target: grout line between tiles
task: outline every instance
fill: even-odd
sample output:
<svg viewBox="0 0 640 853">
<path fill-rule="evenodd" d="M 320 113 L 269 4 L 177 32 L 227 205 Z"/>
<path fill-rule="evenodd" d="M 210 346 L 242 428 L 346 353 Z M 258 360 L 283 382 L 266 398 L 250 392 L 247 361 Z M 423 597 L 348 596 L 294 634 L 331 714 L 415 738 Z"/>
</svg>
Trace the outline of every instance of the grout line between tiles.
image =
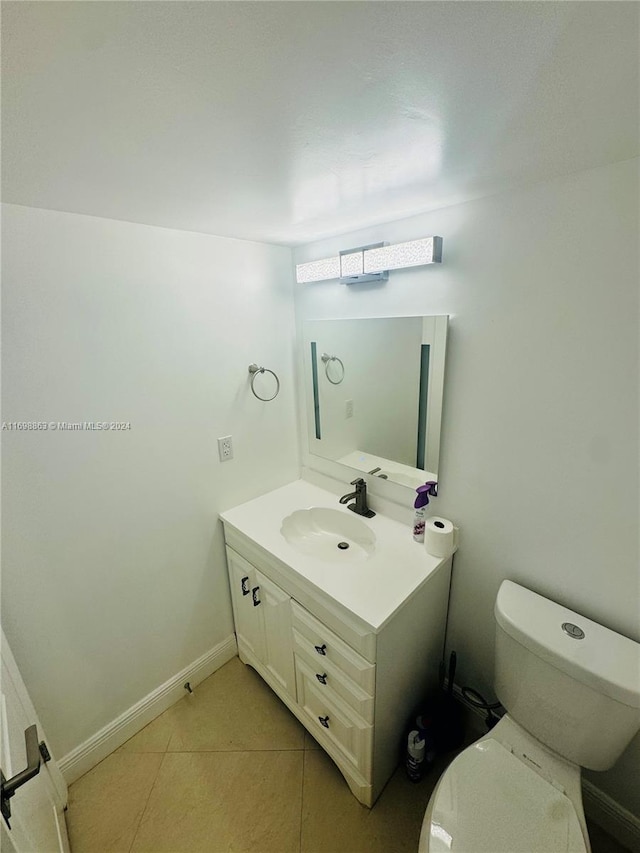
<svg viewBox="0 0 640 853">
<path fill-rule="evenodd" d="M 146 812 L 152 794 L 155 788 L 164 762 L 167 754 L 165 750 L 164 756 L 160 762 L 157 771 L 145 802 L 143 808 L 141 809 L 140 816 L 133 834 L 131 843 L 128 849 L 127 853 L 131 853 L 137 837 L 144 815 Z"/>
<path fill-rule="evenodd" d="M 164 754 L 168 755 L 189 754 L 200 754 L 198 753 L 210 754 L 214 753 L 219 754 L 246 753 L 252 754 L 266 752 L 305 752 L 305 747 L 277 748 L 267 748 L 257 749 L 243 749 L 239 748 L 231 749 L 189 749 L 167 750 Z"/>
<path fill-rule="evenodd" d="M 164 753 L 146 753 L 149 754 L 164 754 L 160 763 L 141 812 L 133 834 L 131 843 L 128 849 L 127 853 L 131 853 L 134 847 L 144 816 L 146 812 L 152 795 L 157 785 L 161 770 L 165 760 L 171 755 L 178 755 L 183 754 L 187 755 L 220 753 L 229 754 L 247 753 L 251 754 L 261 752 L 302 752 L 301 802 L 300 809 L 300 819 L 299 844 L 297 853 L 301 853 L 302 849 L 302 825 L 303 809 L 304 787 L 304 775 L 306 756 L 305 754 L 307 750 L 303 747 L 299 749 L 275 750 L 271 749 L 255 750 L 200 750 L 178 751 L 170 753 L 167 749 Z"/>
</svg>

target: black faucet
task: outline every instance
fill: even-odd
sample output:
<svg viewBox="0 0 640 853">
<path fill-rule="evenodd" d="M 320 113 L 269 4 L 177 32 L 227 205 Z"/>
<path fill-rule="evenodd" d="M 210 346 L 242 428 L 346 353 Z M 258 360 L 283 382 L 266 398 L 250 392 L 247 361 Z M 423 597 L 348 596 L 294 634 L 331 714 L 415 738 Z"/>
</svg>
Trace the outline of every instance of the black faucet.
<svg viewBox="0 0 640 853">
<path fill-rule="evenodd" d="M 355 486 L 355 491 L 345 495 L 339 499 L 340 504 L 345 504 L 355 497 L 354 503 L 348 504 L 348 509 L 364 517 L 371 518 L 376 514 L 367 506 L 366 483 L 364 479 L 359 478 L 351 482 L 351 485 Z"/>
</svg>

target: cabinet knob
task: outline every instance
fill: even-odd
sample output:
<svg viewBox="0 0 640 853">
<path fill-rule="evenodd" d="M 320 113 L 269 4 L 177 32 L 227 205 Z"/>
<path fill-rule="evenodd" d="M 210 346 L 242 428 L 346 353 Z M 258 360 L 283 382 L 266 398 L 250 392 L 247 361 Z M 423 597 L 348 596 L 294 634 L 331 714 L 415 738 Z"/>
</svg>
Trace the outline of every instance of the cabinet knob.
<svg viewBox="0 0 640 853">
<path fill-rule="evenodd" d="M 249 584 L 249 578 L 250 577 L 246 576 L 241 579 L 241 585 L 242 595 L 244 596 L 248 595 L 250 591 Z"/>
<path fill-rule="evenodd" d="M 328 729 L 329 727 L 329 717 L 328 715 L 323 717 L 319 716 L 318 718 L 322 726 Z"/>
<path fill-rule="evenodd" d="M 257 606 L 261 604 L 261 601 L 259 597 L 259 590 L 260 588 L 261 587 L 257 586 L 252 589 L 253 606 Z"/>
<path fill-rule="evenodd" d="M 315 648 L 316 652 L 321 655 L 326 655 L 326 648 L 327 648 L 326 644 L 322 644 L 321 646 L 316 645 Z"/>
<path fill-rule="evenodd" d="M 323 685 L 327 683 L 327 673 L 321 674 L 316 673 L 316 677 L 319 682 Z"/>
</svg>

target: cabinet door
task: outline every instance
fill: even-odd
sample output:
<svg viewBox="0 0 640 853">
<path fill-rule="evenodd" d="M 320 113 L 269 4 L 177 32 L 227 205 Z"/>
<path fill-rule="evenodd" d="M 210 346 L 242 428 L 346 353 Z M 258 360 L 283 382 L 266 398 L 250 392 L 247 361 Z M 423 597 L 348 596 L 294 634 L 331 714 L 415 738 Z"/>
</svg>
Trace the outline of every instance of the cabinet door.
<svg viewBox="0 0 640 853">
<path fill-rule="evenodd" d="M 291 617 L 291 598 L 260 572 L 256 570 L 255 574 L 261 603 L 259 607 L 263 612 L 265 639 L 264 657 L 262 661 L 273 678 L 284 691 L 294 698 L 296 694 Z"/>
<path fill-rule="evenodd" d="M 265 642 L 264 607 L 260 606 L 260 591 L 255 568 L 242 557 L 227 547 L 227 556 L 236 634 L 241 652 L 245 649 L 261 662 L 265 660 Z"/>
</svg>

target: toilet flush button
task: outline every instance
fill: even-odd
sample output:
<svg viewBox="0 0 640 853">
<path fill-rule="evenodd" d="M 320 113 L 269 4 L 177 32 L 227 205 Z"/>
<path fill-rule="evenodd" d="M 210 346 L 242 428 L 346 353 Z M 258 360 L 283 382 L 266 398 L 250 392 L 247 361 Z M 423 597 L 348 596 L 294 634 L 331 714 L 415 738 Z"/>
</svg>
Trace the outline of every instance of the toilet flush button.
<svg viewBox="0 0 640 853">
<path fill-rule="evenodd" d="M 562 627 L 563 631 L 573 638 L 578 639 L 583 639 L 585 635 L 584 631 L 578 626 L 570 622 L 562 623 Z"/>
</svg>

